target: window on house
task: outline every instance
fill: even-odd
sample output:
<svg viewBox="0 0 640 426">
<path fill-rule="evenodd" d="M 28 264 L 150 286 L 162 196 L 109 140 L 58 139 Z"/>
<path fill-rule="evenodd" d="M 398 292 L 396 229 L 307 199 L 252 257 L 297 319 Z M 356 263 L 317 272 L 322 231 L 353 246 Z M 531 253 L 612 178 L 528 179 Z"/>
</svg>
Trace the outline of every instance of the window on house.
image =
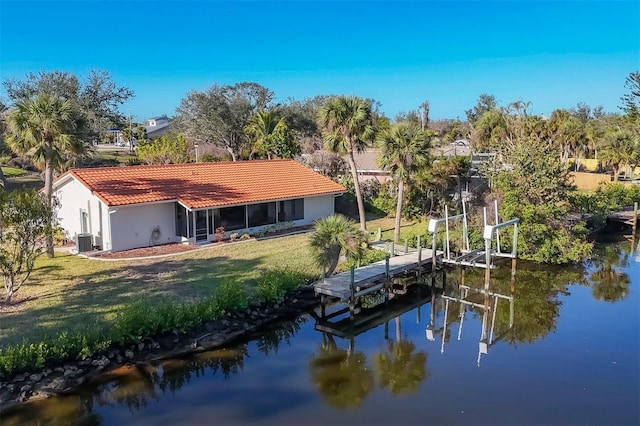
<svg viewBox="0 0 640 426">
<path fill-rule="evenodd" d="M 83 209 L 80 209 L 80 233 L 82 234 L 86 234 L 89 232 L 88 221 L 88 215 L 87 210 Z"/>
<path fill-rule="evenodd" d="M 253 227 L 267 225 L 276 223 L 276 202 L 271 202 L 269 203 L 264 203 L 251 205 L 247 206 L 248 222 L 248 227 Z"/>
<path fill-rule="evenodd" d="M 176 229 L 176 236 L 181 236 L 187 238 L 187 228 L 186 213 L 186 209 L 182 206 L 176 202 L 176 211 L 175 215 Z"/>
<path fill-rule="evenodd" d="M 246 227 L 246 206 L 237 206 L 235 207 L 228 207 L 214 210 L 214 219 L 215 227 L 223 226 L 226 231 L 238 230 Z"/>
<path fill-rule="evenodd" d="M 283 222 L 297 220 L 302 220 L 304 217 L 304 199 L 300 198 L 298 199 L 288 200 L 279 202 L 278 222 Z"/>
</svg>

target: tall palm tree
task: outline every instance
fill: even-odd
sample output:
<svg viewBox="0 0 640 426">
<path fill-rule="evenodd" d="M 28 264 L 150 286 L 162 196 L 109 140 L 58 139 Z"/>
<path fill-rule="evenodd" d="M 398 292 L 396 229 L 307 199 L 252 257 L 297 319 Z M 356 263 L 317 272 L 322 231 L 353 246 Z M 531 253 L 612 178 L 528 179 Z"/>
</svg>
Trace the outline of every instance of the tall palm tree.
<svg viewBox="0 0 640 426">
<path fill-rule="evenodd" d="M 74 131 L 75 125 L 72 105 L 70 101 L 62 99 L 46 94 L 17 103 L 15 109 L 8 115 L 8 134 L 7 143 L 15 152 L 21 155 L 29 153 L 36 164 L 44 165 L 45 171 L 45 185 L 44 190 L 49 208 L 53 207 L 52 192 L 52 187 L 55 170 L 59 170 L 64 167 L 67 159 L 66 154 L 70 152 L 77 154 L 78 147 L 83 145 L 75 144 Z M 53 258 L 53 238 L 50 233 L 46 238 L 47 254 Z"/>
<path fill-rule="evenodd" d="M 328 276 L 332 274 L 337 266 L 340 255 L 344 250 L 346 257 L 352 259 L 359 259 L 363 254 L 367 239 L 367 235 L 363 231 L 356 229 L 354 222 L 341 215 L 333 215 L 316 221 L 314 233 L 310 237 L 309 244 L 314 261 L 323 268 L 326 268 L 326 275 Z"/>
<path fill-rule="evenodd" d="M 400 122 L 379 134 L 377 139 L 383 149 L 379 161 L 382 168 L 391 172 L 398 185 L 394 237 L 395 242 L 399 240 L 401 218 L 405 184 L 411 176 L 428 164 L 429 158 L 428 152 L 429 144 L 428 134 L 415 124 L 406 122 Z"/>
<path fill-rule="evenodd" d="M 338 96 L 328 100 L 326 104 L 321 108 L 318 115 L 319 123 L 323 131 L 323 136 L 325 147 L 328 151 L 347 156 L 353 180 L 355 193 L 358 207 L 361 230 L 366 231 L 366 222 L 363 199 L 360 188 L 356 164 L 354 158 L 354 152 L 362 152 L 375 138 L 375 120 L 370 101 L 354 96 Z"/>
</svg>

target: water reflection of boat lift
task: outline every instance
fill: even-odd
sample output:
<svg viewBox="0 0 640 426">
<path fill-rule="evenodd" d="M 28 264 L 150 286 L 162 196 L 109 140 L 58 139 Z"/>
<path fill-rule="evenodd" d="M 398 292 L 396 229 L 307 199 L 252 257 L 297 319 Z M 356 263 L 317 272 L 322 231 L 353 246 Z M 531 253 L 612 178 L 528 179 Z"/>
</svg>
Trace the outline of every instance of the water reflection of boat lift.
<svg viewBox="0 0 640 426">
<path fill-rule="evenodd" d="M 441 353 L 444 353 L 445 342 L 448 326 L 448 313 L 450 303 L 460 303 L 459 325 L 458 329 L 457 340 L 461 340 L 462 336 L 462 331 L 467 307 L 475 307 L 483 310 L 482 330 L 480 338 L 477 365 L 480 366 L 480 359 L 482 354 L 487 354 L 490 347 L 499 341 L 502 340 L 513 326 L 514 316 L 514 297 L 493 292 L 483 289 L 478 289 L 461 284 L 459 286 L 461 297 L 448 296 L 443 294 L 438 296 L 431 304 L 431 309 L 430 322 L 426 329 L 426 337 L 428 341 L 436 341 L 436 334 L 441 334 Z M 501 299 L 508 300 L 510 305 L 509 327 L 499 336 L 494 338 L 495 324 L 498 302 Z M 444 322 L 443 327 L 439 328 L 435 327 L 436 317 L 436 305 L 439 300 L 444 301 Z M 470 292 L 484 296 L 482 304 L 468 298 Z M 491 311 L 491 327 L 488 326 L 489 314 Z"/>
</svg>

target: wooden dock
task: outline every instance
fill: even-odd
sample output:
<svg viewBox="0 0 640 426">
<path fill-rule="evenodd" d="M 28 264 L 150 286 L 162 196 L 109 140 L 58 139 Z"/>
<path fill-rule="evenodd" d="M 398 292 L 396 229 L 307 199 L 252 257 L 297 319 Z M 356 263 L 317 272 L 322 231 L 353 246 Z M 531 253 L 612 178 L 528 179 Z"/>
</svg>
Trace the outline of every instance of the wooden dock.
<svg viewBox="0 0 640 426">
<path fill-rule="evenodd" d="M 354 269 L 352 282 L 352 272 L 348 271 L 326 278 L 315 283 L 314 288 L 316 295 L 334 297 L 344 301 L 382 289 L 392 277 L 403 274 L 419 267 L 431 267 L 433 250 L 424 248 L 420 250 L 411 248 L 408 253 L 390 257 L 388 261 L 384 260 Z"/>
</svg>

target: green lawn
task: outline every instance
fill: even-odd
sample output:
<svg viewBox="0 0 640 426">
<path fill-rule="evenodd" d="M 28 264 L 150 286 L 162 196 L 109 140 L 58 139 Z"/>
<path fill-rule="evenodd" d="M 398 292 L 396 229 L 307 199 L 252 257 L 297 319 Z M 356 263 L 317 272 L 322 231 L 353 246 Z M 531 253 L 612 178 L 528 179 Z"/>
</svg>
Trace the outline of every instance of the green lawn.
<svg viewBox="0 0 640 426">
<path fill-rule="evenodd" d="M 7 178 L 16 177 L 26 175 L 28 172 L 22 169 L 13 167 L 3 166 L 2 168 L 1 166 L 3 174 Z"/>
<path fill-rule="evenodd" d="M 38 340 L 45 336 L 106 322 L 113 318 L 119 308 L 140 298 L 151 300 L 168 297 L 181 300 L 194 300 L 211 295 L 216 287 L 225 279 L 238 279 L 252 292 L 261 270 L 268 268 L 291 268 L 309 274 L 319 274 L 318 269 L 307 254 L 307 242 L 310 234 L 297 234 L 292 236 L 215 246 L 208 249 L 155 260 L 105 262 L 59 253 L 52 260 L 41 255 L 29 282 L 15 295 L 18 300 L 29 299 L 10 308 L 0 307 L 0 347 L 20 342 L 23 338 Z M 390 240 L 393 234 L 393 218 L 384 218 L 368 221 L 368 228 L 374 238 L 378 227 L 382 228 L 382 238 Z M 426 229 L 426 222 L 417 222 L 403 222 L 402 233 L 416 232 Z"/>
<path fill-rule="evenodd" d="M 311 274 L 317 273 L 317 269 L 305 253 L 308 233 L 260 241 L 251 241 L 212 247 L 206 250 L 188 253 L 158 260 L 103 262 L 60 253 L 53 259 L 40 257 L 30 280 L 16 295 L 18 300 L 29 299 L 10 308 L 2 307 L 0 325 L 0 347 L 20 342 L 24 338 L 31 340 L 111 320 L 121 306 L 141 298 L 152 300 L 165 297 L 184 300 L 192 300 L 211 295 L 218 284 L 228 278 L 238 278 L 251 291 L 261 270 L 268 268 L 292 268 Z"/>
</svg>

